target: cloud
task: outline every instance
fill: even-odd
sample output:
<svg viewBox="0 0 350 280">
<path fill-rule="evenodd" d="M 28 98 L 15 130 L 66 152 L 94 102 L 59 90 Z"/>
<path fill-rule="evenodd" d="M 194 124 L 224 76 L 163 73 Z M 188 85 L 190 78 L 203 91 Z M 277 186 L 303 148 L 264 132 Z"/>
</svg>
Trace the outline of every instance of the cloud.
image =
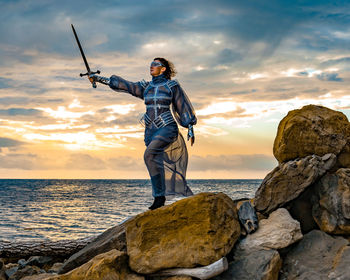
<svg viewBox="0 0 350 280">
<path fill-rule="evenodd" d="M 244 155 L 235 154 L 231 155 L 221 155 L 213 156 L 214 155 L 203 156 L 205 157 L 193 155 L 191 158 L 190 166 L 190 170 L 196 171 L 215 170 L 254 170 L 258 171 L 265 170 L 270 170 L 276 166 L 277 162 L 272 156 L 262 155 L 263 154 Z"/>
<path fill-rule="evenodd" d="M 0 76 L 0 89 L 8 88 L 10 87 L 9 83 L 12 81 L 9 79 L 1 78 Z"/>
<path fill-rule="evenodd" d="M 35 154 L 31 153 L 24 154 L 16 153 L 9 153 L 11 154 L 6 154 L 4 155 L 0 154 L 0 168 L 15 169 L 31 170 L 44 169 L 48 169 L 48 166 L 42 158 Z"/>
<path fill-rule="evenodd" d="M 343 64 L 348 65 L 350 61 L 350 57 L 342 57 L 340 58 L 334 59 L 330 59 L 322 62 L 320 65 L 323 67 L 330 67 L 340 65 L 338 64 Z"/>
<path fill-rule="evenodd" d="M 102 70 L 103 77 L 115 74 L 132 81 L 150 78 L 148 74 L 149 60 L 156 56 L 165 56 L 174 62 L 178 72 L 177 77 L 189 96 L 198 114 L 199 121 L 196 130 L 209 142 L 215 142 L 218 135 L 226 142 L 232 141 L 232 129 L 241 128 L 249 132 L 248 125 L 259 122 L 263 125 L 268 117 L 277 120 L 279 115 L 309 103 L 321 104 L 333 108 L 349 108 L 348 92 L 350 77 L 349 58 L 349 4 L 344 2 L 314 1 L 260 1 L 256 0 L 240 1 L 221 0 L 215 1 L 165 1 L 161 0 L 143 1 L 109 1 L 102 3 L 90 0 L 80 1 L 26 0 L 8 1 L 0 0 L 2 25 L 0 25 L 0 63 L 2 71 L 0 79 L 0 128 L 8 139 L 36 143 L 42 148 L 47 145 L 68 154 L 75 150 L 84 151 L 75 158 L 67 156 L 62 159 L 72 168 L 77 161 L 85 171 L 90 166 L 108 169 L 142 168 L 143 162 L 130 157 L 112 159 L 87 153 L 96 150 L 121 149 L 125 155 L 126 147 L 140 147 L 134 144 L 142 138 L 143 130 L 138 121 L 145 109 L 142 101 L 124 93 L 116 93 L 101 84 L 94 90 L 86 79 L 78 76 L 85 69 L 70 26 L 72 22 L 75 26 L 92 69 Z M 22 154 L 12 154 L 2 160 L 13 162 L 23 160 L 23 165 L 28 167 L 30 162 L 34 168 L 53 168 L 54 164 L 39 154 L 35 157 L 31 146 L 20 145 Z M 106 106 L 134 106 L 132 110 L 127 110 L 125 116 Z M 238 156 L 235 160 L 245 162 L 246 158 Z M 54 168 L 67 168 L 56 164 Z M 208 148 L 202 155 L 210 153 Z"/>
<path fill-rule="evenodd" d="M 12 108 L 8 109 L 1 109 L 0 112 L 0 116 L 41 116 L 42 114 L 43 113 L 39 110 L 35 109 L 17 108 Z"/>
<path fill-rule="evenodd" d="M 243 59 L 242 54 L 236 51 L 231 49 L 226 48 L 222 50 L 217 54 L 217 58 L 213 64 L 214 65 L 221 65 L 230 64 L 234 63 Z"/>
<path fill-rule="evenodd" d="M 324 73 L 319 74 L 316 76 L 319 80 L 324 81 L 330 81 L 341 82 L 344 80 L 341 78 L 337 76 L 340 74 L 336 73 L 328 73 L 324 72 Z"/>
<path fill-rule="evenodd" d="M 60 3 L 53 1 L 46 3 L 42 1 L 14 1 L 2 3 L 2 17 L 5 24 L 0 27 L 0 33 L 3 39 L 3 44 L 17 46 L 23 49 L 34 49 L 44 52 L 55 52 L 72 56 L 77 50 L 70 27 L 70 23 L 74 23 L 81 40 L 89 54 L 92 48 L 97 52 L 103 52 L 117 49 L 123 52 L 130 53 L 146 43 L 165 38 L 173 38 L 186 33 L 189 38 L 185 44 L 192 43 L 197 35 L 208 34 L 219 42 L 214 36 L 221 35 L 225 42 L 236 47 L 226 47 L 221 50 L 221 55 L 227 57 L 229 61 L 241 60 L 241 51 L 246 53 L 244 49 L 236 50 L 244 43 L 252 48 L 256 42 L 265 45 L 260 50 L 260 55 L 264 56 L 272 54 L 276 47 L 288 36 L 292 35 L 294 30 L 302 28 L 310 33 L 314 30 L 308 26 L 316 26 L 326 19 L 327 23 L 340 28 L 339 22 L 346 22 L 342 16 L 342 10 L 326 2 L 313 6 L 306 3 L 294 2 L 285 3 L 278 1 L 243 1 L 211 1 L 203 3 L 203 1 L 164 1 L 158 0 L 151 3 L 147 1 L 115 2 L 97 6 L 95 1 L 60 1 Z M 24 51 L 24 55 L 17 56 L 31 64 L 30 55 Z M 162 15 L 162 21 L 154 22 L 154 17 L 149 15 Z M 326 18 L 331 13 L 334 18 Z M 333 14 L 335 9 L 340 15 Z M 6 51 L 11 54 L 11 47 Z M 31 28 L 26 28 L 30 22 Z"/>
<path fill-rule="evenodd" d="M 145 166 L 143 160 L 125 156 L 115 157 L 103 159 L 103 158 L 85 153 L 77 153 L 73 152 L 68 154 L 65 153 L 60 155 L 60 160 L 54 160 L 54 154 L 51 158 L 49 155 L 45 156 L 33 153 L 17 153 L 11 152 L 6 154 L 0 154 L 0 168 L 31 170 L 108 170 L 123 170 L 127 171 L 134 170 L 144 170 Z M 9 147 L 21 145 L 20 142 L 5 138 L 0 138 L 0 147 Z"/>
<path fill-rule="evenodd" d="M 106 168 L 106 164 L 105 163 L 102 159 L 95 157 L 92 156 L 88 154 L 76 153 L 78 154 L 73 154 L 69 156 L 69 158 L 66 163 L 65 166 L 66 169 L 89 170 L 102 170 Z"/>
<path fill-rule="evenodd" d="M 15 147 L 19 146 L 23 144 L 23 142 L 16 140 L 10 138 L 0 137 L 0 148 L 5 147 Z"/>
<path fill-rule="evenodd" d="M 121 170 L 141 170 L 145 168 L 145 165 L 142 159 L 137 159 L 127 156 L 122 156 L 114 158 L 109 158 L 107 162 L 110 169 Z"/>
</svg>

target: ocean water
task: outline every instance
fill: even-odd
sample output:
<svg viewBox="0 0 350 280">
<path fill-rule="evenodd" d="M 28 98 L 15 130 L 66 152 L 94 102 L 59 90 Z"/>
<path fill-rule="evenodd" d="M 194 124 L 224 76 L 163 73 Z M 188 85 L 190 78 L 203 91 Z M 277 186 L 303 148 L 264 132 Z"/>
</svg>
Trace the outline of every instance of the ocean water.
<svg viewBox="0 0 350 280">
<path fill-rule="evenodd" d="M 148 210 L 148 206 L 153 202 L 150 180 L 36 180 L 0 179 L 0 240 L 9 241 L 51 240 L 74 239 L 96 235 L 134 215 Z M 233 199 L 253 197 L 262 180 L 188 180 L 188 184 L 195 194 L 202 192 L 224 192 Z M 183 197 L 178 197 L 165 203 L 169 204 Z"/>
</svg>

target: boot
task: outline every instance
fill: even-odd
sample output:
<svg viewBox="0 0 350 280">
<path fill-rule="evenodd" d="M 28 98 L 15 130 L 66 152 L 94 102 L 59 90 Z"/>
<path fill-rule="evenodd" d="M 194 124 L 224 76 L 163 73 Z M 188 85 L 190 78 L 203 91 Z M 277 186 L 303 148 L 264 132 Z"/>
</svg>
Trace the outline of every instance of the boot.
<svg viewBox="0 0 350 280">
<path fill-rule="evenodd" d="M 154 210 L 163 206 L 164 206 L 166 198 L 164 197 L 166 196 L 158 196 L 154 198 L 154 202 L 153 203 L 149 208 L 150 210 Z"/>
<path fill-rule="evenodd" d="M 162 179 L 162 178 L 161 174 L 156 174 L 158 175 L 151 176 L 152 190 L 152 196 L 155 197 L 164 196 L 165 194 L 165 185 Z"/>
</svg>

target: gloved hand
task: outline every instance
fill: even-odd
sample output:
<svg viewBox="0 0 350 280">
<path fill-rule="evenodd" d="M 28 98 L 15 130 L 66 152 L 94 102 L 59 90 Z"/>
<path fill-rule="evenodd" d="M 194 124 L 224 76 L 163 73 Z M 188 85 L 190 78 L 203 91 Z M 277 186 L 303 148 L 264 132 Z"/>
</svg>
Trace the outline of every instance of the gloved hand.
<svg viewBox="0 0 350 280">
<path fill-rule="evenodd" d="M 96 80 L 97 76 L 94 74 L 92 74 L 88 76 L 88 80 L 89 79 L 91 83 L 96 82 Z"/>
<path fill-rule="evenodd" d="M 105 85 L 109 85 L 110 81 L 110 79 L 108 78 L 93 74 L 92 74 L 88 76 L 88 78 L 95 88 L 96 84 L 96 82 L 101 83 Z"/>
<path fill-rule="evenodd" d="M 191 145 L 192 147 L 195 141 L 195 138 L 193 128 L 193 126 L 191 125 L 188 126 L 188 131 L 187 140 L 190 140 L 191 138 Z"/>
</svg>

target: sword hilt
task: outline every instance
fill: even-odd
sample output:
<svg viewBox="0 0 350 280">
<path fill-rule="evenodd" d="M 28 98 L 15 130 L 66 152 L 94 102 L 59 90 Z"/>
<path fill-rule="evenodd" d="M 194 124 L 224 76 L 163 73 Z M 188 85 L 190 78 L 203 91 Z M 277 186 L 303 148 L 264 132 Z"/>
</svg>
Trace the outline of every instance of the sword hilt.
<svg viewBox="0 0 350 280">
<path fill-rule="evenodd" d="M 100 70 L 95 71 L 97 72 L 91 72 L 83 73 L 85 74 L 80 73 L 80 77 L 87 76 L 89 76 L 93 74 L 99 74 L 101 73 Z M 96 82 L 94 81 L 92 82 L 91 83 L 93 88 L 94 88 L 98 87 L 96 86 Z"/>
<path fill-rule="evenodd" d="M 87 76 L 94 74 L 100 74 L 101 73 L 100 70 L 95 71 L 97 72 L 91 72 L 83 73 L 85 74 L 80 73 L 80 77 Z"/>
</svg>

